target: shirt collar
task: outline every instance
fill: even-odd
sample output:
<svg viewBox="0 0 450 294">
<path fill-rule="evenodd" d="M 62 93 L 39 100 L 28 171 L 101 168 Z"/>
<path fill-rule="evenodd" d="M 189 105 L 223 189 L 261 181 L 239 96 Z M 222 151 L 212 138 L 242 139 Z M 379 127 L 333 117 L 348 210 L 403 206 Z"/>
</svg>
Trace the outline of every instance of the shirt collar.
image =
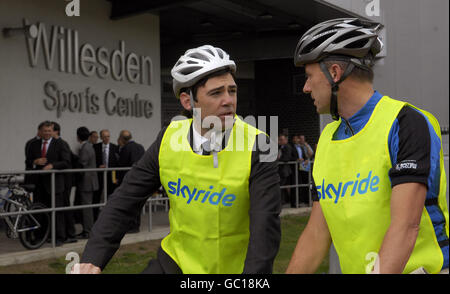
<svg viewBox="0 0 450 294">
<path fill-rule="evenodd" d="M 50 137 L 48 140 L 42 139 L 42 143 L 46 141 L 47 141 L 47 145 L 49 145 L 53 138 L 54 137 Z"/>
<path fill-rule="evenodd" d="M 193 126 L 193 147 L 194 151 L 202 151 L 201 145 L 205 142 L 209 140 L 208 139 L 200 135 L 197 130 Z"/>
<path fill-rule="evenodd" d="M 192 126 L 193 134 L 193 151 L 197 153 L 201 153 L 203 151 L 202 144 L 208 141 L 209 141 L 209 139 L 203 136 L 196 130 L 194 126 Z M 210 148 L 216 148 L 222 146 L 222 142 L 225 132 L 216 132 L 215 135 L 215 146 L 217 147 L 213 147 L 213 145 L 210 146 Z"/>
</svg>

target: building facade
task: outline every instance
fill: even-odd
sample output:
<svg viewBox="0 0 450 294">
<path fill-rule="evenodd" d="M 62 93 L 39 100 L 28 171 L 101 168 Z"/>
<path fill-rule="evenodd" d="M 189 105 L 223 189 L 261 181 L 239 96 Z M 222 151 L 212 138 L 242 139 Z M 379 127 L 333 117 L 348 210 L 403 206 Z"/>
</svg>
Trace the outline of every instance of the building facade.
<svg viewBox="0 0 450 294">
<path fill-rule="evenodd" d="M 161 112 L 160 56 L 159 37 L 159 17 L 154 15 L 143 15 L 116 21 L 110 19 L 110 3 L 106 1 L 81 1 L 82 13 L 78 16 L 68 17 L 65 10 L 68 2 L 59 0 L 31 1 L 27 0 L 17 1 L 0 1 L 0 25 L 1 29 L 22 28 L 29 25 L 27 30 L 9 30 L 9 34 L 0 36 L 0 133 L 4 139 L 0 146 L 0 171 L 23 170 L 25 157 L 24 150 L 25 142 L 36 135 L 38 124 L 44 120 L 57 121 L 61 126 L 61 135 L 71 146 L 74 151 L 77 147 L 76 129 L 81 126 L 85 126 L 90 130 L 110 129 L 111 141 L 115 144 L 120 131 L 124 129 L 130 130 L 135 140 L 148 148 L 160 130 Z"/>
</svg>

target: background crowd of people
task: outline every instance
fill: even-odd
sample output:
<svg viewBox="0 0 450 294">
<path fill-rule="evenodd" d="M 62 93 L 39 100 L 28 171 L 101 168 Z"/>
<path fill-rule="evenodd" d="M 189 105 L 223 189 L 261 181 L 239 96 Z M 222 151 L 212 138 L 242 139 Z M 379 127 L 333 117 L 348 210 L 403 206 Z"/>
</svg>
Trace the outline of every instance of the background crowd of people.
<svg viewBox="0 0 450 294">
<path fill-rule="evenodd" d="M 25 170 L 80 169 L 130 167 L 140 159 L 145 151 L 143 146 L 133 140 L 131 132 L 127 130 L 121 130 L 116 144 L 110 142 L 111 136 L 109 130 L 91 131 L 86 127 L 82 126 L 77 129 L 75 136 L 79 144 L 75 150 L 71 149 L 69 145 L 61 136 L 61 127 L 57 122 L 45 121 L 39 124 L 36 136 L 27 141 L 25 148 Z M 108 196 L 114 192 L 115 188 L 119 186 L 127 171 L 107 171 L 106 188 L 103 179 L 103 172 L 88 171 L 80 173 L 55 173 L 55 207 L 71 206 L 70 196 L 74 186 L 75 192 L 74 204 L 79 205 L 100 204 L 105 189 Z M 87 208 L 82 210 L 61 211 L 56 213 L 56 245 L 77 242 L 77 239 L 85 239 L 89 238 L 90 231 L 100 212 L 100 208 Z M 52 207 L 51 198 L 51 174 L 33 174 L 27 176 L 25 180 L 27 184 L 34 184 L 33 201 L 42 203 L 48 207 Z M 140 220 L 140 215 L 130 227 L 129 232 L 139 232 Z M 81 223 L 83 232 L 76 234 L 75 223 Z"/>
<path fill-rule="evenodd" d="M 130 167 L 140 159 L 145 152 L 144 147 L 133 140 L 131 132 L 127 130 L 121 130 L 117 140 L 117 144 L 112 143 L 110 131 L 104 128 L 98 132 L 83 126 L 78 128 L 75 135 L 79 144 L 73 151 L 61 135 L 61 127 L 57 122 L 45 121 L 38 125 L 36 136 L 27 141 L 25 146 L 26 170 L 75 169 L 109 168 L 118 167 Z M 127 171 L 107 171 L 105 187 L 103 172 L 88 171 L 81 173 L 56 173 L 55 178 L 55 207 L 71 206 L 70 198 L 73 188 L 75 189 L 74 205 L 85 205 L 101 203 L 106 188 L 106 195 L 110 196 L 120 184 Z M 297 175 L 298 184 L 308 184 L 311 164 L 315 153 L 302 134 L 294 134 L 290 143 L 287 134 L 281 134 L 278 139 L 278 148 L 279 173 L 282 186 L 295 184 L 295 168 L 299 168 Z M 87 239 L 93 225 L 100 215 L 100 207 L 77 210 L 56 212 L 56 231 L 57 245 L 74 242 L 78 239 Z M 51 208 L 51 174 L 38 174 L 26 176 L 26 183 L 36 185 L 33 194 L 33 201 L 39 202 Z M 305 186 L 294 188 L 282 188 L 282 203 L 297 207 L 295 189 L 298 189 L 299 201 L 299 206 L 305 206 L 309 204 L 309 188 Z M 129 228 L 129 233 L 139 232 L 140 222 L 140 214 Z M 77 234 L 75 228 L 76 223 L 82 224 L 82 232 Z M 299 165 L 282 163 L 298 161 Z"/>
<path fill-rule="evenodd" d="M 297 179 L 297 184 L 309 184 L 309 174 L 311 170 L 314 156 L 314 151 L 310 145 L 307 142 L 304 135 L 298 134 L 293 135 L 290 143 L 289 138 L 287 134 L 280 134 L 278 138 L 278 158 L 279 163 L 280 186 L 292 185 L 296 183 L 296 174 L 295 169 L 298 168 Z M 282 202 L 284 204 L 290 204 L 291 207 L 297 207 L 296 198 L 296 193 L 295 189 L 298 189 L 299 201 L 299 206 L 305 206 L 309 204 L 309 187 L 305 186 L 292 188 L 282 188 L 281 192 Z M 297 160 L 299 164 L 285 164 L 288 162 L 292 162 Z"/>
</svg>

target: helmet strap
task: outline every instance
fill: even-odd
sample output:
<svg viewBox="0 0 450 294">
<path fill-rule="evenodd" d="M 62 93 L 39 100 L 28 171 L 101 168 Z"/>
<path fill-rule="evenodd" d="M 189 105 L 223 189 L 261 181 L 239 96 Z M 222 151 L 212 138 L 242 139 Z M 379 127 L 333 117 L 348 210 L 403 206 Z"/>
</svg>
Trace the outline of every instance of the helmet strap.
<svg viewBox="0 0 450 294">
<path fill-rule="evenodd" d="M 328 80 L 331 85 L 331 90 L 330 109 L 330 113 L 332 117 L 333 120 L 339 120 L 340 116 L 338 110 L 337 91 L 338 93 L 339 88 L 339 84 L 343 82 L 351 73 L 355 66 L 353 63 L 349 62 L 347 67 L 340 79 L 339 81 L 335 82 L 334 81 L 324 61 L 320 62 L 319 63 L 320 67 L 325 76 Z"/>
<path fill-rule="evenodd" d="M 190 91 L 190 107 L 191 105 L 193 119 L 197 119 L 196 114 L 197 116 L 197 112 L 195 111 L 194 100 L 194 96 L 192 90 L 193 89 L 188 90 Z"/>
</svg>

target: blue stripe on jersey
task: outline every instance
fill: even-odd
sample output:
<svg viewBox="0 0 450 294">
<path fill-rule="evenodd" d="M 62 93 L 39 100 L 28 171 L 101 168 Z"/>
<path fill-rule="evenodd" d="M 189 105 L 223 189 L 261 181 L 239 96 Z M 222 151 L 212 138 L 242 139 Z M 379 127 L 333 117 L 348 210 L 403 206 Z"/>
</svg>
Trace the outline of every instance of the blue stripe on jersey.
<svg viewBox="0 0 450 294">
<path fill-rule="evenodd" d="M 397 162 L 397 156 L 399 148 L 399 134 L 398 136 L 399 130 L 399 125 L 398 118 L 396 118 L 391 128 L 388 139 L 388 143 L 390 154 L 392 167 L 393 165 L 394 167 Z"/>
<path fill-rule="evenodd" d="M 440 178 L 441 174 L 440 157 L 441 140 L 434 130 L 434 129 L 426 116 L 418 110 L 413 109 L 417 111 L 426 119 L 431 138 L 430 163 L 430 172 L 428 178 L 428 189 L 426 199 L 438 199 L 440 190 Z M 425 206 L 432 222 L 438 242 L 448 239 L 445 228 L 445 219 L 443 213 L 438 205 L 434 205 L 430 206 Z M 449 267 L 449 253 L 448 246 L 441 248 L 444 258 L 443 269 Z"/>
<path fill-rule="evenodd" d="M 441 248 L 443 252 L 444 256 L 444 266 L 441 268 L 444 269 L 449 267 L 449 245 L 446 246 L 442 248 Z"/>
</svg>

